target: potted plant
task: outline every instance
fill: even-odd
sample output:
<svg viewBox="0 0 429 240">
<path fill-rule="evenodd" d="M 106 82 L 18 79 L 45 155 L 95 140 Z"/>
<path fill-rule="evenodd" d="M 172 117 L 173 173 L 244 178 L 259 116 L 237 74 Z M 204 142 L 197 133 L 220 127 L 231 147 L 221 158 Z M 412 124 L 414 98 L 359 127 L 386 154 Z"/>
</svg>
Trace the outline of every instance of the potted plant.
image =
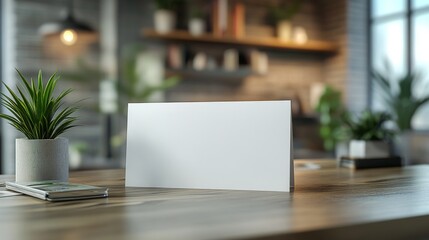
<svg viewBox="0 0 429 240">
<path fill-rule="evenodd" d="M 413 130 L 412 121 L 415 114 L 421 107 L 428 103 L 429 99 L 429 93 L 417 95 L 416 90 L 423 87 L 423 78 L 418 74 L 414 72 L 410 72 L 398 78 L 392 78 L 388 73 L 392 72 L 389 65 L 386 63 L 386 73 L 374 70 L 372 73 L 373 78 L 381 91 L 381 93 L 389 110 L 392 114 L 397 128 L 400 132 L 395 139 L 395 151 L 402 156 L 404 165 L 412 164 L 414 162 L 418 162 L 421 158 L 420 154 L 416 154 L 416 147 L 413 143 L 418 136 Z"/>
<path fill-rule="evenodd" d="M 63 107 L 63 99 L 72 91 L 69 89 L 64 91 L 54 97 L 54 91 L 59 77 L 54 73 L 45 84 L 42 78 L 42 73 L 40 70 L 36 81 L 32 80 L 29 81 L 17 70 L 19 76 L 22 84 L 18 85 L 16 91 L 12 90 L 9 86 L 4 85 L 10 95 L 1 93 L 1 103 L 3 107 L 10 111 L 10 114 L 0 114 L 0 117 L 6 120 L 27 138 L 16 139 L 16 182 L 25 182 L 47 180 L 53 180 L 68 181 L 68 140 L 59 136 L 70 128 L 75 127 L 74 123 L 77 118 L 71 115 L 78 109 L 74 106 L 68 107 Z"/>
<path fill-rule="evenodd" d="M 300 0 L 294 0 L 291 2 L 284 2 L 278 6 L 274 6 L 269 8 L 269 14 L 271 21 L 274 25 L 276 29 L 276 33 L 278 38 L 283 41 L 290 41 L 292 37 L 292 24 L 291 20 L 294 15 L 299 11 L 300 7 Z"/>
<path fill-rule="evenodd" d="M 177 0 L 156 0 L 155 2 L 157 11 L 156 9 L 154 16 L 155 29 L 158 33 L 162 33 L 163 34 L 171 32 L 175 28 L 176 22 L 176 16 L 174 11 L 177 5 Z"/>
<path fill-rule="evenodd" d="M 389 146 L 387 141 L 393 136 L 393 132 L 385 127 L 385 123 L 391 119 L 390 114 L 383 112 L 378 112 L 374 113 L 370 111 L 365 111 L 356 119 L 351 119 L 348 115 L 345 119 L 345 123 L 348 125 L 351 137 L 349 149 L 349 157 L 356 158 L 380 158 L 389 157 L 390 153 Z"/>
<path fill-rule="evenodd" d="M 192 3 L 190 11 L 190 15 L 188 24 L 188 28 L 191 35 L 196 36 L 198 36 L 204 34 L 206 30 L 206 24 L 204 20 L 204 13 L 202 10 L 201 6 L 197 6 L 193 4 Z"/>
</svg>

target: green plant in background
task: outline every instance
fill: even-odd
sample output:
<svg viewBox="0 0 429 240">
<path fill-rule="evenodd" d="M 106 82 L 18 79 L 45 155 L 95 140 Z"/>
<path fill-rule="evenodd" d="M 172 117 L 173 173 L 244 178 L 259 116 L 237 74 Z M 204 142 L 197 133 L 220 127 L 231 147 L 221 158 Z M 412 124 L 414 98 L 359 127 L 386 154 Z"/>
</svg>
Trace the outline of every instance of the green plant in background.
<svg viewBox="0 0 429 240">
<path fill-rule="evenodd" d="M 126 100 L 126 102 L 144 102 L 148 101 L 151 96 L 155 93 L 165 91 L 176 86 L 180 82 L 180 78 L 176 76 L 169 77 L 163 80 L 162 83 L 155 85 L 151 85 L 145 84 L 143 88 L 139 86 L 142 82 L 142 78 L 139 74 L 137 62 L 138 60 L 138 56 L 144 49 L 143 45 L 136 44 L 138 45 L 130 45 L 124 49 L 123 64 L 123 81 L 118 82 L 118 90 L 123 99 L 121 100 Z M 126 139 L 126 132 L 125 130 L 112 137 L 111 142 L 113 147 L 117 147 L 122 146 Z M 126 104 L 119 104 L 123 108 L 121 112 L 126 113 Z"/>
<path fill-rule="evenodd" d="M 319 132 L 324 142 L 324 148 L 329 151 L 334 149 L 337 142 L 346 139 L 344 128 L 344 124 L 343 119 L 346 112 L 341 100 L 341 92 L 335 89 L 330 86 L 326 86 L 323 93 L 320 98 L 317 106 L 316 110 L 320 115 L 320 128 Z"/>
<path fill-rule="evenodd" d="M 274 6 L 269 7 L 268 12 L 269 21 L 273 24 L 277 24 L 277 23 L 282 21 L 289 20 L 298 12 L 301 6 L 301 1 L 299 0 L 294 0 L 291 2 L 284 2 L 284 0 L 281 4 Z"/>
<path fill-rule="evenodd" d="M 22 84 L 17 86 L 17 94 L 9 86 L 4 85 L 11 96 L 1 93 L 1 104 L 12 113 L 9 115 L 0 113 L 0 117 L 7 120 L 10 124 L 25 135 L 29 139 L 54 139 L 67 130 L 77 125 L 73 124 L 77 118 L 71 115 L 79 108 L 74 106 L 61 108 L 63 104 L 62 99 L 72 91 L 71 88 L 62 92 L 57 96 L 53 96 L 54 89 L 59 78 L 55 73 L 50 77 L 46 84 L 43 83 L 42 72 L 38 72 L 37 82 L 32 79 L 28 82 L 22 74 L 17 70 L 19 76 Z"/>
<path fill-rule="evenodd" d="M 156 8 L 162 10 L 160 9 L 167 10 L 173 10 L 180 5 L 180 1 L 182 0 L 155 0 Z"/>
<path fill-rule="evenodd" d="M 124 106 L 128 102 L 146 102 L 155 93 L 165 91 L 175 86 L 180 82 L 180 78 L 177 76 L 172 76 L 165 79 L 162 83 L 155 85 L 150 85 L 146 84 L 143 88 L 138 86 L 142 85 L 142 80 L 137 70 L 137 59 L 139 54 L 144 51 L 144 47 L 138 44 L 125 47 L 124 54 L 122 61 L 123 65 L 123 76 L 121 80 L 117 82 L 117 90 L 121 99 L 127 102 L 119 105 L 124 113 Z M 63 75 L 65 79 L 83 83 L 92 87 L 92 88 L 97 89 L 101 80 L 105 79 L 107 75 L 104 71 L 97 67 L 91 65 L 79 58 L 76 63 L 76 70 L 65 72 Z"/>
<path fill-rule="evenodd" d="M 345 116 L 344 121 L 348 127 L 349 134 L 351 139 L 357 140 L 374 141 L 383 140 L 387 140 L 393 137 L 393 131 L 385 127 L 385 123 L 392 119 L 388 113 L 384 112 L 372 112 L 368 110 L 361 113 L 357 119 L 353 119 L 348 115 Z"/>
<path fill-rule="evenodd" d="M 415 73 L 408 73 L 398 79 L 391 78 L 387 75 L 373 70 L 372 75 L 378 85 L 382 91 L 382 94 L 385 102 L 394 116 L 394 119 L 399 130 L 403 131 L 412 129 L 412 119 L 418 109 L 429 101 L 429 94 L 419 97 L 415 93 L 415 88 L 422 87 L 422 77 Z M 390 72 L 388 68 L 388 72 Z"/>
<path fill-rule="evenodd" d="M 153 85 L 145 84 L 143 88 L 139 87 L 142 81 L 138 71 L 137 70 L 137 64 L 138 56 L 143 50 L 144 52 L 144 47 L 140 45 L 133 45 L 135 46 L 130 46 L 124 50 L 123 67 L 123 81 L 118 82 L 118 88 L 120 93 L 127 98 L 127 102 L 144 102 L 148 100 L 150 96 L 155 93 L 165 91 L 175 86 L 180 82 L 180 78 L 177 76 L 172 76 L 167 78 L 157 85 Z"/>
</svg>

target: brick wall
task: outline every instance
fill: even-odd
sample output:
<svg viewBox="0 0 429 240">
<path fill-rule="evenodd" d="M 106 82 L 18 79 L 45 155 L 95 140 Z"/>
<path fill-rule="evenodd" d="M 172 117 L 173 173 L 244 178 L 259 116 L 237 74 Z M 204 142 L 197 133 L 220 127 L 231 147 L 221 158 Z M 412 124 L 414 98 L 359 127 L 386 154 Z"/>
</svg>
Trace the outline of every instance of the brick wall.
<svg viewBox="0 0 429 240">
<path fill-rule="evenodd" d="M 326 40 L 334 42 L 338 45 L 338 54 L 326 59 L 323 64 L 323 71 L 325 83 L 329 84 L 338 89 L 344 92 L 345 88 L 347 71 L 347 59 L 348 55 L 347 46 L 346 5 L 347 5 L 346 0 L 325 0 L 317 2 L 321 10 L 322 20 L 322 27 Z"/>
</svg>

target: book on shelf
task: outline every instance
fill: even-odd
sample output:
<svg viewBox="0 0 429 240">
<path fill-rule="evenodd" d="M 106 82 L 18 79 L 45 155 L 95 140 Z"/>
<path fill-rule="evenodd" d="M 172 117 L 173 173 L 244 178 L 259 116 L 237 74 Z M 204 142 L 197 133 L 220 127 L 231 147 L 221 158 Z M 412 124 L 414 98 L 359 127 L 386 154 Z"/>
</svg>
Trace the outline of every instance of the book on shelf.
<svg viewBox="0 0 429 240">
<path fill-rule="evenodd" d="M 212 32 L 214 36 L 221 36 L 221 33 L 219 23 L 219 0 L 212 0 L 212 13 L 211 18 L 212 28 Z"/>
<path fill-rule="evenodd" d="M 235 2 L 233 6 L 231 20 L 232 18 L 232 36 L 236 38 L 240 38 L 245 36 L 245 8 L 243 3 L 241 2 Z"/>
<path fill-rule="evenodd" d="M 219 18 L 218 16 L 220 34 L 223 36 L 227 35 L 228 33 L 228 1 L 226 0 L 218 0 L 218 10 Z"/>
<path fill-rule="evenodd" d="M 5 182 L 6 189 L 21 193 L 44 200 L 53 201 L 60 201 L 75 200 L 108 197 L 108 188 L 104 187 L 100 187 L 78 184 L 56 181 L 40 181 L 38 182 L 29 182 L 25 183 L 11 182 Z"/>
<path fill-rule="evenodd" d="M 212 0 L 212 19 L 211 17 L 212 24 L 212 32 L 214 36 L 228 36 L 236 38 L 244 37 L 245 33 L 245 8 L 244 4 L 240 1 L 216 0 Z"/>
</svg>

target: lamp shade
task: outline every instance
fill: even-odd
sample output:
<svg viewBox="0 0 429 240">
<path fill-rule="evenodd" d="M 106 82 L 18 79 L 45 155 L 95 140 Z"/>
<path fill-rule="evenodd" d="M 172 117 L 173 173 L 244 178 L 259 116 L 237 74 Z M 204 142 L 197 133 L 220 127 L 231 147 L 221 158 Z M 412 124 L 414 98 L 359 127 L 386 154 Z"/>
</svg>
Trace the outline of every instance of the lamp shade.
<svg viewBox="0 0 429 240">
<path fill-rule="evenodd" d="M 39 29 L 39 33 L 44 37 L 54 36 L 59 35 L 61 42 L 66 45 L 72 45 L 77 42 L 78 36 L 82 37 L 84 34 L 86 40 L 90 39 L 92 41 L 96 39 L 95 34 L 96 36 L 94 29 L 87 24 L 79 21 L 75 19 L 73 15 L 69 12 L 63 20 L 56 22 L 51 22 L 43 24 Z M 94 37 L 87 37 L 91 35 Z"/>
</svg>

